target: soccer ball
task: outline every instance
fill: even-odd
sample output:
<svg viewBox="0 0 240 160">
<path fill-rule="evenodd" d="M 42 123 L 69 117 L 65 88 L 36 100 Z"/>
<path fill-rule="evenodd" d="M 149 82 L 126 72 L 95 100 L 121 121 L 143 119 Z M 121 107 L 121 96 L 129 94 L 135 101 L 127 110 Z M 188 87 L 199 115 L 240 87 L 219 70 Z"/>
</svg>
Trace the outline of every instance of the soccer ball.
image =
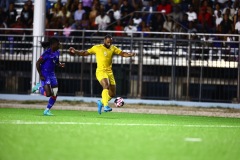
<svg viewBox="0 0 240 160">
<path fill-rule="evenodd" d="M 115 106 L 118 107 L 122 107 L 124 105 L 124 101 L 122 97 L 117 97 L 114 101 Z"/>
</svg>

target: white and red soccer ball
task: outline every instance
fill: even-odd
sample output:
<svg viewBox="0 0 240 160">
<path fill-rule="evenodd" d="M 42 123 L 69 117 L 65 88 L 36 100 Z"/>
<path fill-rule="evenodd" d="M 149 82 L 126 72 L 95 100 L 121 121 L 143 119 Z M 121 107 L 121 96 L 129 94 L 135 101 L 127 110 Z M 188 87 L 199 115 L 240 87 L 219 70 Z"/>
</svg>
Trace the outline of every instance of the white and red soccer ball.
<svg viewBox="0 0 240 160">
<path fill-rule="evenodd" d="M 118 107 L 122 107 L 124 105 L 124 101 L 122 97 L 117 97 L 114 101 L 115 106 Z"/>
</svg>

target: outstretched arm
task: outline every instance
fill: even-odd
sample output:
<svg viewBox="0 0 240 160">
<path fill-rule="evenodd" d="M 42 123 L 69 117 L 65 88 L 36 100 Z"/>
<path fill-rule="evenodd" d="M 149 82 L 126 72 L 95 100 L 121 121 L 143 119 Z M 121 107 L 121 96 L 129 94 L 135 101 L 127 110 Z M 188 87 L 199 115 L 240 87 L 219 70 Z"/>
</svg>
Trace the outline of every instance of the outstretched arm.
<svg viewBox="0 0 240 160">
<path fill-rule="evenodd" d="M 82 50 L 75 50 L 75 48 L 71 47 L 69 49 L 69 53 L 72 55 L 85 56 L 91 55 L 89 54 L 91 53 L 86 52 L 88 51 Z"/>
<path fill-rule="evenodd" d="M 132 57 L 136 55 L 135 53 L 131 53 L 125 52 L 122 51 L 119 55 L 123 57 Z"/>
</svg>

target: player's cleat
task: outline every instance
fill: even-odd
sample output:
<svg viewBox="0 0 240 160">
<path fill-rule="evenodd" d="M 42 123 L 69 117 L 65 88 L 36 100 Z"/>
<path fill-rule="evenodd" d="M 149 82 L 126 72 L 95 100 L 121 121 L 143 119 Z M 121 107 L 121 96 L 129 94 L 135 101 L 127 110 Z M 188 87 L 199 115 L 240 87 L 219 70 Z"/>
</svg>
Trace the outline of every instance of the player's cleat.
<svg viewBox="0 0 240 160">
<path fill-rule="evenodd" d="M 101 114 L 102 107 L 103 105 L 101 101 L 99 99 L 97 102 L 98 109 L 98 113 Z"/>
<path fill-rule="evenodd" d="M 112 108 L 108 106 L 105 106 L 104 108 L 104 112 L 111 112 L 112 110 Z"/>
<path fill-rule="evenodd" d="M 49 111 L 51 110 L 45 109 L 43 113 L 43 115 L 48 116 L 53 116 L 53 114 Z"/>
<path fill-rule="evenodd" d="M 35 93 L 39 88 L 40 87 L 40 83 L 37 83 L 32 89 L 32 93 Z"/>
</svg>

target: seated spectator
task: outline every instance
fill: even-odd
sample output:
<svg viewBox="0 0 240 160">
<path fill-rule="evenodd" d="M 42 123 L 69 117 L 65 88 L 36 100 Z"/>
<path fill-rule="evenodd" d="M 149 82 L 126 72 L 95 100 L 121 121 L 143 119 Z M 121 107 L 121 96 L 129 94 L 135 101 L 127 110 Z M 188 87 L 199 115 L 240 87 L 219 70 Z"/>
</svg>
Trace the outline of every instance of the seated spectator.
<svg viewBox="0 0 240 160">
<path fill-rule="evenodd" d="M 182 12 L 180 7 L 177 5 L 176 5 L 172 7 L 173 10 L 172 11 L 169 15 L 173 18 L 173 20 L 178 22 L 182 21 L 183 17 L 183 12 Z"/>
<path fill-rule="evenodd" d="M 110 20 L 109 25 L 108 24 L 107 30 L 114 30 L 114 26 L 115 26 L 116 19 L 114 18 L 113 11 L 112 11 L 108 12 L 107 16 L 108 15 Z"/>
<path fill-rule="evenodd" d="M 140 13 L 136 12 L 138 13 L 135 13 L 132 19 L 133 19 L 133 23 L 137 28 L 139 25 L 142 21 L 142 16 L 141 18 Z"/>
<path fill-rule="evenodd" d="M 121 17 L 121 13 L 119 9 L 117 4 L 115 2 L 112 6 L 112 8 L 107 11 L 107 15 L 110 11 L 113 11 L 113 15 L 116 20 L 119 20 Z"/>
<path fill-rule="evenodd" d="M 150 31 L 150 26 L 148 24 L 147 25 L 145 21 L 143 21 L 139 24 L 138 29 L 138 31 L 145 32 L 150 32 L 151 30 Z M 143 36 L 146 37 L 150 37 L 150 34 L 148 33 L 144 33 Z"/>
<path fill-rule="evenodd" d="M 227 6 L 224 8 L 222 13 L 224 14 L 228 13 L 226 14 L 229 14 L 229 17 L 232 21 L 235 13 L 235 10 L 232 6 L 232 1 L 230 0 L 227 1 Z"/>
<path fill-rule="evenodd" d="M 162 14 L 153 14 L 153 16 L 151 18 L 149 25 L 150 25 L 152 29 L 151 30 L 155 32 L 160 32 L 164 29 L 163 28 L 164 19 Z M 153 36 L 155 36 L 154 34 Z"/>
<path fill-rule="evenodd" d="M 64 42 L 70 42 L 70 37 L 72 30 L 71 25 L 70 27 L 69 22 L 66 22 L 63 28 L 63 34 L 65 38 Z"/>
<path fill-rule="evenodd" d="M 219 3 L 217 3 L 215 4 L 214 17 L 217 18 L 218 17 L 218 13 L 220 10 L 222 14 L 222 10 L 221 7 Z"/>
<path fill-rule="evenodd" d="M 93 0 L 82 0 L 83 9 L 88 13 L 91 11 L 92 5 Z"/>
<path fill-rule="evenodd" d="M 221 23 L 223 19 L 221 11 L 219 10 L 217 15 L 215 19 L 216 30 L 219 31 L 219 28 Z"/>
<path fill-rule="evenodd" d="M 136 35 L 137 34 L 133 33 L 137 31 L 137 27 L 135 26 L 134 26 L 132 18 L 129 22 L 129 23 L 124 29 L 124 30 L 126 33 L 126 35 L 131 37 Z"/>
<path fill-rule="evenodd" d="M 152 1 L 154 0 L 150 0 L 147 6 L 143 8 L 143 11 L 145 11 L 148 13 L 143 13 L 143 17 L 142 15 L 143 21 L 144 21 L 148 24 L 150 24 L 152 19 L 152 16 L 155 14 L 151 14 L 156 11 L 157 11 L 157 5 L 154 5 L 156 4 Z"/>
<path fill-rule="evenodd" d="M 17 15 L 18 15 L 14 5 L 14 3 L 10 3 L 9 8 L 6 12 L 7 18 L 7 25 L 10 26 L 17 21 L 16 20 Z"/>
<path fill-rule="evenodd" d="M 196 23 L 193 21 L 189 21 L 188 16 L 189 15 L 185 13 L 183 16 L 183 20 L 181 21 L 180 22 L 181 26 L 183 27 L 185 32 L 187 32 L 187 31 L 189 28 L 189 22 L 193 22 Z"/>
<path fill-rule="evenodd" d="M 134 12 L 134 10 L 133 6 L 129 4 L 128 0 L 123 0 L 123 2 L 120 9 L 121 13 L 121 15 L 127 15 L 133 12 Z"/>
<path fill-rule="evenodd" d="M 225 13 L 222 21 L 220 24 L 220 33 L 225 34 L 230 34 L 234 32 L 234 28 L 233 21 L 230 20 L 228 15 L 226 14 Z"/>
<path fill-rule="evenodd" d="M 213 19 L 211 14 L 209 10 L 208 12 L 208 9 L 202 8 L 198 16 L 198 30 L 201 32 L 206 32 L 210 33 L 213 27 Z"/>
<path fill-rule="evenodd" d="M 188 16 L 188 21 L 191 21 L 196 22 L 197 20 L 197 13 L 193 10 L 193 6 L 191 5 L 189 5 L 189 8 L 187 12 L 186 13 Z"/>
<path fill-rule="evenodd" d="M 93 4 L 91 12 L 90 11 L 89 16 L 90 28 L 92 29 L 96 29 L 96 27 L 95 20 L 98 14 L 98 11 L 95 4 L 94 6 Z"/>
<path fill-rule="evenodd" d="M 33 12 L 29 7 L 27 3 L 25 3 L 21 12 L 21 20 L 27 27 L 31 27 L 33 22 Z"/>
<path fill-rule="evenodd" d="M 114 27 L 114 31 L 123 31 L 124 29 L 122 25 L 121 26 L 121 21 L 119 20 L 117 20 L 117 23 Z M 115 32 L 115 36 L 123 36 L 123 33 L 121 32 Z"/>
<path fill-rule="evenodd" d="M 100 13 L 101 14 L 97 16 L 95 20 L 95 24 L 97 25 L 97 29 L 100 30 L 106 30 L 108 25 L 109 25 L 110 21 L 110 19 L 108 15 L 107 16 L 104 10 L 101 10 Z"/>
<path fill-rule="evenodd" d="M 89 30 L 90 28 L 90 21 L 89 21 L 87 13 L 84 13 L 81 21 L 80 22 L 81 30 Z"/>
<path fill-rule="evenodd" d="M 160 13 L 168 14 L 172 12 L 172 8 L 171 4 L 167 3 L 167 1 L 166 0 L 162 0 L 161 2 L 157 7 L 157 11 L 162 12 Z"/>
<path fill-rule="evenodd" d="M 174 26 L 175 28 L 174 22 L 171 16 L 166 16 L 166 20 L 163 24 L 163 30 L 161 31 L 166 32 L 173 32 L 174 30 Z"/>
<path fill-rule="evenodd" d="M 236 34 L 240 34 L 240 18 L 238 18 L 238 20 L 236 24 L 235 25 L 235 32 Z"/>
<path fill-rule="evenodd" d="M 234 16 L 234 24 L 235 24 L 239 21 L 240 17 L 240 7 L 237 12 Z"/>
<path fill-rule="evenodd" d="M 78 11 L 77 9 L 74 13 L 74 20 L 77 21 L 81 21 L 82 20 L 82 16 L 85 12 L 85 10 L 83 8 L 82 3 L 79 3 L 78 6 Z"/>
<path fill-rule="evenodd" d="M 70 19 L 71 17 L 71 12 L 67 10 L 66 6 L 63 6 L 59 12 L 58 15 L 58 17 L 62 17 L 64 19 Z"/>
</svg>

